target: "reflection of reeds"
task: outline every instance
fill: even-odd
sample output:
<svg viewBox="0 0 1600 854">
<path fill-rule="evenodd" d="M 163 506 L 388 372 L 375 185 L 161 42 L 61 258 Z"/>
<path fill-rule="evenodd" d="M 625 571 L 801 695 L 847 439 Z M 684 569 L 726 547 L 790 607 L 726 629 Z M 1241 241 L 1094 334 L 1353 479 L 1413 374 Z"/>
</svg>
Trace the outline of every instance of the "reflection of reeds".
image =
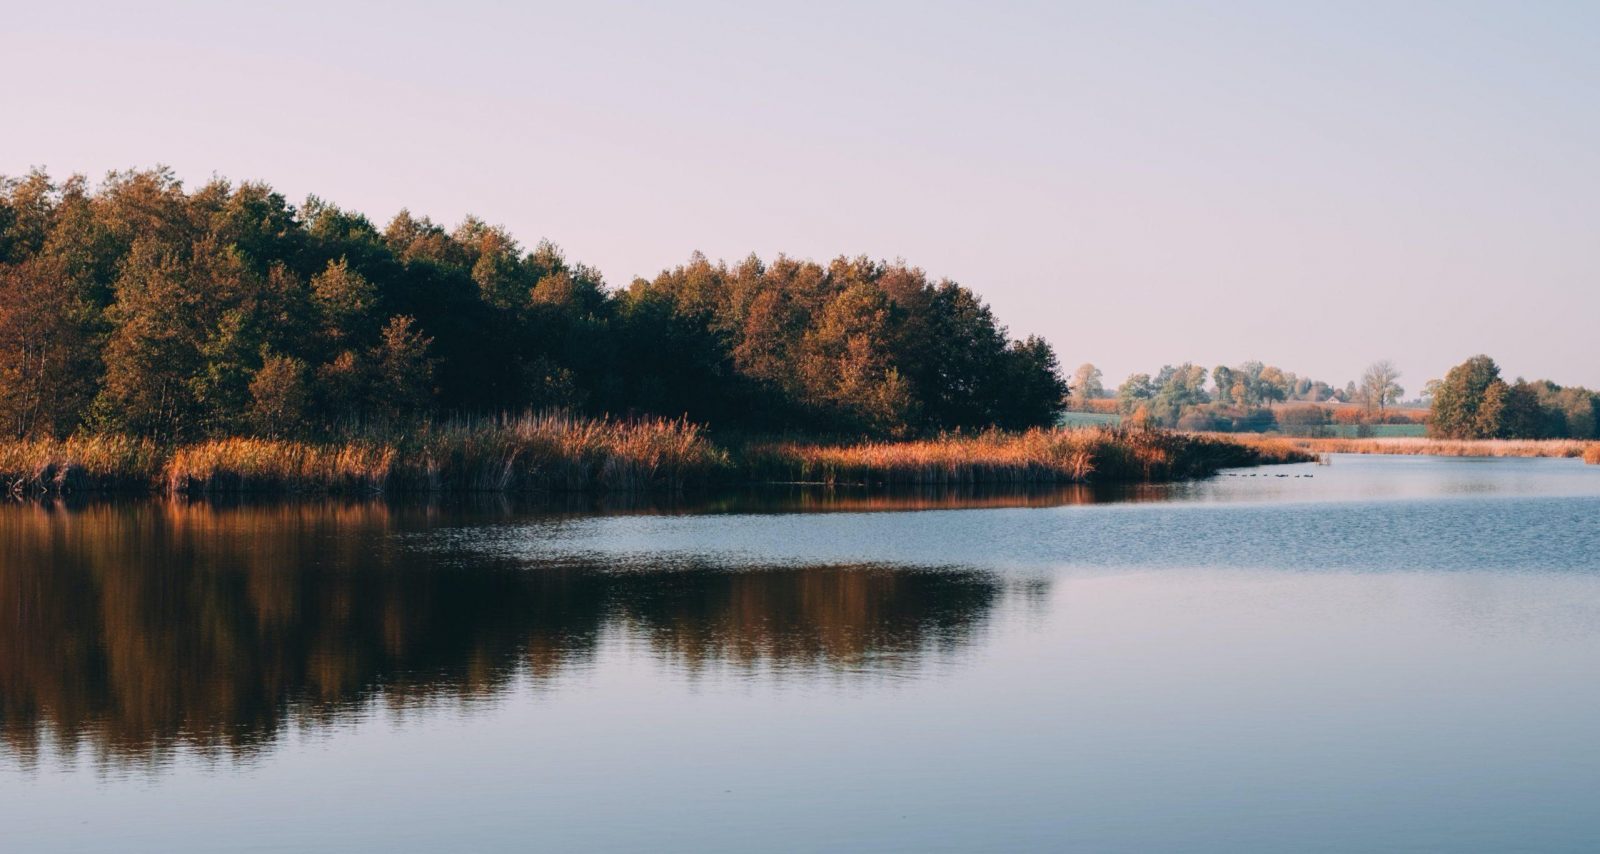
<svg viewBox="0 0 1600 854">
<path fill-rule="evenodd" d="M 1243 444 L 1224 438 L 1155 431 L 1103 427 L 1077 430 L 1031 430 L 1019 433 L 992 431 L 974 435 L 952 434 L 929 440 L 845 445 L 815 445 L 790 442 L 756 445 L 746 450 L 746 462 L 759 478 L 830 483 L 863 483 L 953 485 L 988 483 L 1029 483 L 1155 481 L 1207 475 L 1223 467 L 1310 460 L 1309 456 L 1285 444 L 1261 443 Z"/>
<path fill-rule="evenodd" d="M 1530 440 L 1487 439 L 1479 440 L 1458 440 L 1405 437 L 1354 439 L 1326 438 L 1253 439 L 1240 436 L 1241 441 L 1249 442 L 1269 441 L 1288 444 L 1310 453 L 1341 453 L 1444 456 L 1461 457 L 1583 457 L 1591 462 L 1600 461 L 1600 443 L 1564 439 Z"/>
</svg>

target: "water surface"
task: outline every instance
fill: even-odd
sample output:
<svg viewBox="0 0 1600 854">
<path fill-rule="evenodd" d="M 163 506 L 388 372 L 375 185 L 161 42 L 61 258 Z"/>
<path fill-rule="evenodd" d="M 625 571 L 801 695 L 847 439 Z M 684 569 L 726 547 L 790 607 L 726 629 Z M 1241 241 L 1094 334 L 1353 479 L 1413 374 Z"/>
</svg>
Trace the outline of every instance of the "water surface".
<svg viewBox="0 0 1600 854">
<path fill-rule="evenodd" d="M 772 491 L 674 501 L 553 506 L 310 502 L 227 506 L 157 502 L 0 506 L 0 818 L 9 850 L 1139 850 L 1592 850 L 1600 845 L 1600 736 L 1600 468 L 1572 461 L 1339 457 L 1330 465 L 1245 470 L 1177 487 L 975 494 Z"/>
</svg>

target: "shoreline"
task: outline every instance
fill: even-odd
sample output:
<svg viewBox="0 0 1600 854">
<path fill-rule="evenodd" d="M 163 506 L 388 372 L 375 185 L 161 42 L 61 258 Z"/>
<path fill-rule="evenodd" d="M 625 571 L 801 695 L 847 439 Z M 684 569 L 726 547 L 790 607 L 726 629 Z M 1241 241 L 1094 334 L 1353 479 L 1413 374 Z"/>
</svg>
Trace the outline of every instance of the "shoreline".
<svg viewBox="0 0 1600 854">
<path fill-rule="evenodd" d="M 108 494 L 200 496 L 259 494 L 320 495 L 571 494 L 673 493 L 733 485 L 777 485 L 810 482 L 826 486 L 943 487 L 1162 483 L 1208 476 L 1224 468 L 1311 461 L 1313 455 L 1280 442 L 1254 442 L 1170 432 L 1102 428 L 954 434 L 919 440 L 843 443 L 784 440 L 718 445 L 699 426 L 684 421 L 588 419 L 562 415 L 535 415 L 512 419 L 431 426 L 390 438 L 369 436 L 322 442 L 250 438 L 211 439 L 176 446 L 114 435 L 0 442 L 0 489 L 15 497 Z"/>
<path fill-rule="evenodd" d="M 1600 441 L 1565 439 L 1440 439 L 1420 437 L 1318 438 L 1275 437 L 1264 437 L 1259 441 L 1286 443 L 1308 454 L 1325 454 L 1340 453 L 1382 455 L 1418 455 L 1453 457 L 1518 458 L 1580 458 L 1591 464 L 1600 464 Z"/>
</svg>

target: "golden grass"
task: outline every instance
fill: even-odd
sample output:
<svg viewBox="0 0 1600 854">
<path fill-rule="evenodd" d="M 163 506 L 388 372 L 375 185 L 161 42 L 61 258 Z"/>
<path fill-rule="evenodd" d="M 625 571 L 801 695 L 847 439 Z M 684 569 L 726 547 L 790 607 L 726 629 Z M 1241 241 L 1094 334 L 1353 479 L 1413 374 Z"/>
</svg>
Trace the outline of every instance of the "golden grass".
<svg viewBox="0 0 1600 854">
<path fill-rule="evenodd" d="M 702 427 L 686 420 L 585 418 L 557 412 L 509 418 L 450 423 L 423 431 L 405 455 L 400 477 L 410 486 L 421 491 L 581 491 L 586 490 L 635 491 L 658 487 L 679 489 L 693 481 L 710 479 L 730 468 L 729 454 L 709 441 Z"/>
<path fill-rule="evenodd" d="M 1301 450 L 1314 454 L 1335 453 L 1421 455 L 1468 457 L 1589 457 L 1600 444 L 1578 440 L 1555 439 L 1543 440 L 1453 440 L 1416 437 L 1389 437 L 1385 438 L 1304 438 L 1242 439 L 1247 442 L 1262 441 L 1288 443 Z"/>
<path fill-rule="evenodd" d="M 952 434 L 928 440 L 830 445 L 789 442 L 745 444 L 736 456 L 711 442 L 700 427 L 683 420 L 586 418 L 554 413 L 430 425 L 403 436 L 352 436 L 336 442 L 241 438 L 214 439 L 167 449 L 145 440 L 98 436 L 0 443 L 0 475 L 12 494 L 54 494 L 122 490 L 160 491 L 176 495 L 220 495 L 245 493 L 348 494 L 479 492 L 638 492 L 671 490 L 729 480 L 943 486 L 1103 482 L 1154 482 L 1208 475 L 1223 467 L 1312 459 L 1286 440 L 1241 442 L 1235 438 L 1112 428 Z"/>
<path fill-rule="evenodd" d="M 1600 465 L 1600 442 L 1591 443 L 1584 453 L 1583 457 L 1586 463 Z"/>
<path fill-rule="evenodd" d="M 147 486 L 158 479 L 167 455 L 154 441 L 107 435 L 57 439 L 20 440 L 0 443 L 0 481 L 8 493 L 53 492 L 59 494 L 89 491 L 107 491 Z"/>
<path fill-rule="evenodd" d="M 162 480 L 167 491 L 174 494 L 207 494 L 248 492 L 383 492 L 395 464 L 395 448 L 385 445 L 365 442 L 325 445 L 281 440 L 230 438 L 177 448 L 163 468 Z"/>
<path fill-rule="evenodd" d="M 954 485 L 1171 480 L 1206 475 L 1224 467 L 1310 460 L 1310 456 L 1286 445 L 1244 444 L 1225 438 L 1154 431 L 1102 427 L 1060 430 L 1034 429 L 1019 433 L 991 431 L 973 435 L 950 434 L 929 440 L 828 445 L 787 442 L 747 447 L 743 457 L 757 479 L 829 483 L 863 483 L 891 485 Z"/>
<path fill-rule="evenodd" d="M 491 492 L 679 489 L 692 480 L 710 478 L 729 469 L 728 453 L 712 444 L 698 425 L 663 418 L 632 421 L 537 413 L 521 417 L 444 423 L 395 437 L 354 437 L 333 443 L 251 438 L 215 439 L 166 450 L 147 440 L 100 436 L 0 443 L 0 477 L 13 494 L 49 494 L 137 489 L 194 495 L 258 492 L 372 494 L 387 492 Z"/>
</svg>

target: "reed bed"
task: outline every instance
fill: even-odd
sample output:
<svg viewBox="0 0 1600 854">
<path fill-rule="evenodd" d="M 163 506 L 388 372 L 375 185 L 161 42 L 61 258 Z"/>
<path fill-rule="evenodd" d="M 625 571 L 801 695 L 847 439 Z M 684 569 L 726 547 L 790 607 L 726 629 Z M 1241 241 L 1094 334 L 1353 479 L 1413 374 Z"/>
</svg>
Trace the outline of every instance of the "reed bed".
<svg viewBox="0 0 1600 854">
<path fill-rule="evenodd" d="M 325 493 L 383 493 L 395 466 L 396 450 L 386 444 L 361 441 L 327 445 L 284 440 L 231 438 L 177 448 L 163 468 L 162 481 L 166 491 L 173 494 L 204 495 L 256 492 Z"/>
<path fill-rule="evenodd" d="M 621 420 L 546 413 L 510 418 L 451 422 L 422 431 L 406 454 L 396 477 L 409 491 L 529 492 L 642 491 L 653 489 L 679 490 L 690 484 L 717 479 L 732 470 L 728 453 L 710 441 L 702 427 L 682 419 Z"/>
<path fill-rule="evenodd" d="M 1404 437 L 1355 439 L 1333 438 L 1283 438 L 1255 439 L 1240 437 L 1246 442 L 1286 442 L 1304 451 L 1315 454 L 1339 453 L 1449 456 L 1454 457 L 1550 457 L 1571 458 L 1582 457 L 1591 462 L 1600 457 L 1600 443 L 1565 439 L 1527 440 L 1488 439 L 1482 440 L 1457 440 Z"/>
<path fill-rule="evenodd" d="M 832 484 L 967 486 L 977 484 L 1013 484 L 1160 481 L 1209 475 L 1222 468 L 1281 462 L 1309 461 L 1314 458 L 1286 444 L 1243 444 L 1223 438 L 1157 431 L 1099 428 L 1059 430 L 1036 429 L 1018 433 L 991 431 L 972 435 L 952 434 L 929 440 L 826 445 L 791 442 L 748 446 L 743 457 L 754 479 Z"/>
<path fill-rule="evenodd" d="M 1600 465 L 1600 442 L 1590 444 L 1585 451 L 1583 457 L 1586 463 Z"/>
<path fill-rule="evenodd" d="M 947 435 L 919 441 L 822 444 L 795 442 L 748 443 L 732 453 L 712 442 L 698 424 L 668 419 L 621 420 L 550 413 L 503 418 L 441 422 L 396 436 L 377 431 L 321 442 L 258 438 L 213 439 L 167 449 L 148 440 L 98 436 L 0 443 L 0 475 L 11 493 L 36 495 L 139 490 L 191 496 L 246 494 L 637 493 L 671 491 L 729 481 L 932 486 L 1012 485 L 1100 482 L 1154 482 L 1208 475 L 1221 468 L 1313 459 L 1288 441 L 1242 443 L 1231 438 L 1110 427 Z"/>
<path fill-rule="evenodd" d="M 154 441 L 111 435 L 97 435 L 64 439 L 26 439 L 0 443 L 0 483 L 6 492 L 16 495 L 47 493 L 64 494 L 86 492 L 105 492 L 147 488 L 159 479 L 168 454 Z"/>
<path fill-rule="evenodd" d="M 449 421 L 391 437 L 376 433 L 323 442 L 254 438 L 214 439 L 168 449 L 148 440 L 101 436 L 0 443 L 0 476 L 12 494 L 62 494 L 117 491 L 159 491 L 182 495 L 217 495 L 243 493 L 325 493 L 348 494 L 473 492 L 549 492 L 677 490 L 692 482 L 712 480 L 732 470 L 727 452 L 710 443 L 699 426 L 681 420 L 584 418 L 549 412 L 508 418 Z"/>
</svg>

